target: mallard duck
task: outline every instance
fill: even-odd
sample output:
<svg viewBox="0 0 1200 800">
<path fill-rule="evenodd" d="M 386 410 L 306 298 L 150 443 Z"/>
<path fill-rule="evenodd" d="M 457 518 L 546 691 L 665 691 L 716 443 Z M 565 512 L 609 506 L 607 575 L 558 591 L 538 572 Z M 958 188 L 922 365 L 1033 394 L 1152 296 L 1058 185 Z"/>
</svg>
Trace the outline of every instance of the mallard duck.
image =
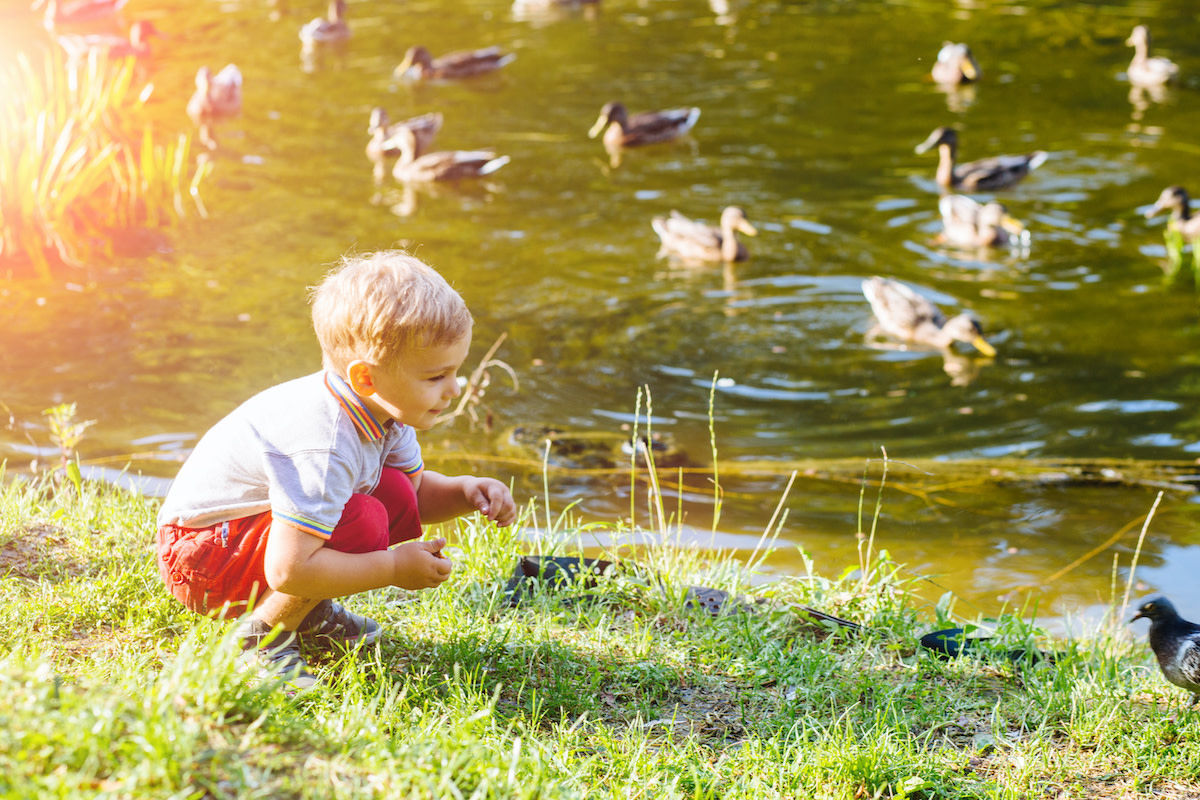
<svg viewBox="0 0 1200 800">
<path fill-rule="evenodd" d="M 945 42 L 942 47 L 932 68 L 932 74 L 933 80 L 940 84 L 954 85 L 976 81 L 981 77 L 981 71 L 968 45 L 961 43 Z"/>
<path fill-rule="evenodd" d="M 747 220 L 741 208 L 730 206 L 722 211 L 719 228 L 689 219 L 673 210 L 668 217 L 654 217 L 650 223 L 662 242 L 660 254 L 673 254 L 686 260 L 703 261 L 742 261 L 748 258 L 747 248 L 735 238 L 738 231 L 754 237 L 758 232 Z"/>
<path fill-rule="evenodd" d="M 421 79 L 441 79 L 464 78 L 494 71 L 512 62 L 516 58 L 515 54 L 502 52 L 498 45 L 470 51 L 459 51 L 446 54 L 435 59 L 427 48 L 418 45 L 409 48 L 403 60 L 394 70 L 395 77 L 400 78 L 409 76 Z"/>
<path fill-rule="evenodd" d="M 319 17 L 315 18 L 301 27 L 299 34 L 300 40 L 307 45 L 322 43 L 342 41 L 351 37 L 351 31 L 346 19 L 346 7 L 345 0 L 330 0 L 325 17 Z"/>
<path fill-rule="evenodd" d="M 995 357 L 996 349 L 984 339 L 978 322 L 964 312 L 948 319 L 934 304 L 907 286 L 891 279 L 872 277 L 862 283 L 863 292 L 870 304 L 878 323 L 878 328 L 887 334 L 904 342 L 911 342 L 947 351 L 954 340 L 969 343 L 986 356 Z"/>
<path fill-rule="evenodd" d="M 418 157 L 429 151 L 443 123 L 443 115 L 439 112 L 432 112 L 391 124 L 387 112 L 381 107 L 376 107 L 372 110 L 367 131 L 371 136 L 366 148 L 367 156 L 373 160 L 400 155 L 402 151 L 401 144 L 395 138 L 403 128 L 413 132 L 415 147 L 414 156 Z"/>
<path fill-rule="evenodd" d="M 1200 217 L 1191 216 L 1189 193 L 1181 186 L 1176 185 L 1168 187 L 1162 191 L 1154 206 L 1145 213 L 1145 218 L 1150 218 L 1161 212 L 1170 210 L 1171 214 L 1169 225 L 1172 229 L 1176 230 L 1188 241 L 1200 240 Z"/>
<path fill-rule="evenodd" d="M 1137 25 L 1125 43 L 1135 48 L 1135 55 L 1126 71 L 1127 77 L 1132 84 L 1143 86 L 1158 86 L 1169 82 L 1178 74 L 1179 68 L 1175 63 L 1165 57 L 1157 56 L 1153 57 L 1149 56 L 1150 36 L 1148 29 L 1145 25 Z"/>
<path fill-rule="evenodd" d="M 694 126 L 700 115 L 700 108 L 686 107 L 665 110 L 644 112 L 629 116 L 624 105 L 619 102 L 611 102 L 604 105 L 596 122 L 588 132 L 589 138 L 594 138 L 604 131 L 603 141 L 609 149 L 644 145 L 672 140 L 686 133 Z"/>
<path fill-rule="evenodd" d="M 198 123 L 220 117 L 237 115 L 242 110 L 242 74 L 236 65 L 228 64 L 214 76 L 208 66 L 200 67 L 195 78 L 196 88 L 187 105 L 187 113 L 192 120 Z"/>
<path fill-rule="evenodd" d="M 408 128 L 400 128 L 392 138 L 400 148 L 400 155 L 393 169 L 393 176 L 400 181 L 409 182 L 444 181 L 483 177 L 496 171 L 509 162 L 509 155 L 497 156 L 493 150 L 465 151 L 436 151 L 416 156 L 416 134 Z"/>
<path fill-rule="evenodd" d="M 943 222 L 942 242 L 954 246 L 972 248 L 991 248 L 1020 247 L 1028 245 L 1029 235 L 1022 223 L 1009 215 L 1005 206 L 997 201 L 981 204 L 968 196 L 951 194 L 942 196 L 939 201 L 939 208 Z"/>
<path fill-rule="evenodd" d="M 69 24 L 84 23 L 113 16 L 126 5 L 127 0 L 77 0 L 73 2 L 61 3 L 57 0 L 46 0 L 43 18 L 43 26 L 52 31 L 59 24 Z"/>
<path fill-rule="evenodd" d="M 936 146 L 939 153 L 939 162 L 936 175 L 938 184 L 946 188 L 959 188 L 969 190 L 988 190 L 1006 187 L 1016 183 L 1045 161 L 1048 155 L 1044 150 L 1022 155 L 1003 155 L 960 164 L 956 163 L 958 143 L 957 132 L 952 128 L 944 126 L 934 130 L 926 140 L 915 148 L 915 153 L 922 154 Z"/>
<path fill-rule="evenodd" d="M 57 40 L 72 61 L 82 60 L 92 51 L 104 52 L 109 58 L 144 57 L 151 53 L 149 38 L 166 36 L 149 20 L 138 20 L 131 25 L 128 37 L 103 33 L 58 35 Z"/>
</svg>

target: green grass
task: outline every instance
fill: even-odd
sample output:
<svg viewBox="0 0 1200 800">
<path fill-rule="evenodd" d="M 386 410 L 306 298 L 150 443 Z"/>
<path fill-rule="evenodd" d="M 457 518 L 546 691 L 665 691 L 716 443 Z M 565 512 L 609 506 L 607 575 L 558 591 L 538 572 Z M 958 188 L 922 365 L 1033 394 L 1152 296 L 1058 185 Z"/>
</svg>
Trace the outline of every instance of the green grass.
<svg viewBox="0 0 1200 800">
<path fill-rule="evenodd" d="M 207 168 L 193 170 L 190 164 L 191 138 L 183 133 L 163 143 L 139 114 L 149 89 L 134 84 L 134 59 L 111 61 L 96 53 L 74 66 L 56 49 L 45 53 L 38 64 L 23 54 L 0 68 L 0 193 L 0 262 L 10 269 L 30 269 L 44 276 L 57 264 L 78 266 L 110 252 L 112 233 L 143 226 L 159 227 L 185 212 L 184 194 L 195 194 Z"/>
<path fill-rule="evenodd" d="M 567 553 L 571 519 L 530 512 L 513 532 L 466 520 L 452 530 L 455 577 L 437 591 L 379 591 L 348 599 L 348 605 L 383 622 L 387 636 L 362 653 L 313 659 L 323 684 L 295 697 L 238 671 L 227 626 L 193 617 L 165 593 L 154 568 L 152 541 L 156 502 L 101 484 L 6 480 L 0 488 L 0 797 L 255 798 L 893 798 L 1184 797 L 1200 793 L 1200 712 L 1181 709 L 1186 695 L 1163 680 L 1144 645 L 1134 644 L 1121 624 L 1084 641 L 1053 642 L 1021 619 L 1005 618 L 1001 648 L 1031 639 L 1060 653 L 1057 663 L 1017 663 L 986 655 L 942 662 L 919 650 L 917 639 L 940 623 L 909 594 L 904 570 L 881 554 L 869 557 L 870 580 L 862 581 L 855 564 L 842 579 L 800 575 L 754 586 L 759 611 L 712 617 L 682 602 L 689 583 L 747 593 L 746 576 L 729 556 L 660 546 L 638 551 L 661 581 L 630 569 L 602 578 L 595 587 L 537 592 L 526 604 L 510 608 L 501 589 L 531 535 L 545 537 L 538 551 Z M 788 603 L 809 605 L 865 625 L 857 635 L 806 623 Z"/>
</svg>

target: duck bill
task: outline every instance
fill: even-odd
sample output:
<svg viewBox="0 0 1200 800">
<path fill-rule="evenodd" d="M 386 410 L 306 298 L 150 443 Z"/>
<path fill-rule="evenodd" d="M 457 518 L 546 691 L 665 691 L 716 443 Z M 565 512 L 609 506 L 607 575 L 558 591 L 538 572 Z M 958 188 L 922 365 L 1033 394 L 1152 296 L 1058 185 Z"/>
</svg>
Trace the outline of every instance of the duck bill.
<svg viewBox="0 0 1200 800">
<path fill-rule="evenodd" d="M 972 341 L 973 346 L 981 353 L 988 357 L 995 357 L 997 352 L 993 346 L 981 337 L 977 336 Z"/>
<path fill-rule="evenodd" d="M 752 237 L 757 235 L 757 229 L 747 221 L 742 221 L 737 228 L 740 232 Z"/>
<path fill-rule="evenodd" d="M 398 78 L 402 78 L 408 75 L 413 69 L 415 65 L 414 59 L 410 54 L 394 69 L 394 76 Z"/>
<path fill-rule="evenodd" d="M 938 143 L 940 136 L 936 132 L 926 140 L 914 148 L 914 152 L 918 154 L 922 154 L 928 151 Z"/>
<path fill-rule="evenodd" d="M 1013 234 L 1018 237 L 1022 236 L 1025 232 L 1025 227 L 1021 221 L 1009 215 L 1005 214 L 1000 221 L 1000 226 L 1005 230 Z"/>
<path fill-rule="evenodd" d="M 609 121 L 606 115 L 602 114 L 588 132 L 589 138 L 596 138 L 605 128 Z"/>
<path fill-rule="evenodd" d="M 1166 210 L 1162 203 L 1157 203 L 1145 213 L 1144 216 L 1147 220 Z"/>
<path fill-rule="evenodd" d="M 977 80 L 979 76 L 979 69 L 973 58 L 969 56 L 962 61 L 960 69 L 964 77 L 971 81 Z"/>
</svg>

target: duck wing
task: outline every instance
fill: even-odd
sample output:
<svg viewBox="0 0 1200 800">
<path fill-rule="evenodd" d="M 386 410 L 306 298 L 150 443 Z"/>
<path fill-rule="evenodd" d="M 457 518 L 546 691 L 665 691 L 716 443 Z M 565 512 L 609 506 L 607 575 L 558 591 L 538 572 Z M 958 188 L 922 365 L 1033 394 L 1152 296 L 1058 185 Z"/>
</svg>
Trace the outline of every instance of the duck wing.
<svg viewBox="0 0 1200 800">
<path fill-rule="evenodd" d="M 1047 154 L 1043 150 L 1023 155 L 1005 155 L 982 159 L 957 165 L 954 169 L 954 182 L 967 189 L 976 190 L 985 190 L 1008 186 L 1022 179 L 1046 160 Z"/>
</svg>

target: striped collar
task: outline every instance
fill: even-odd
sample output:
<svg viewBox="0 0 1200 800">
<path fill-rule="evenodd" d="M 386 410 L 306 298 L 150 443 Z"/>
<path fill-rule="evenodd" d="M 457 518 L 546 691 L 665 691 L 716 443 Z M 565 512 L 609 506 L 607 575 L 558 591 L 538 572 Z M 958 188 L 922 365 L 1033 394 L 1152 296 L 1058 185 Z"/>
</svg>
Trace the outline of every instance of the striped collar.
<svg viewBox="0 0 1200 800">
<path fill-rule="evenodd" d="M 369 441 L 373 442 L 381 440 L 386 434 L 385 426 L 380 424 L 375 418 L 359 396 L 354 392 L 346 381 L 336 374 L 326 371 L 324 377 L 324 381 L 327 388 L 337 401 L 344 412 L 348 415 L 359 434 Z"/>
</svg>

